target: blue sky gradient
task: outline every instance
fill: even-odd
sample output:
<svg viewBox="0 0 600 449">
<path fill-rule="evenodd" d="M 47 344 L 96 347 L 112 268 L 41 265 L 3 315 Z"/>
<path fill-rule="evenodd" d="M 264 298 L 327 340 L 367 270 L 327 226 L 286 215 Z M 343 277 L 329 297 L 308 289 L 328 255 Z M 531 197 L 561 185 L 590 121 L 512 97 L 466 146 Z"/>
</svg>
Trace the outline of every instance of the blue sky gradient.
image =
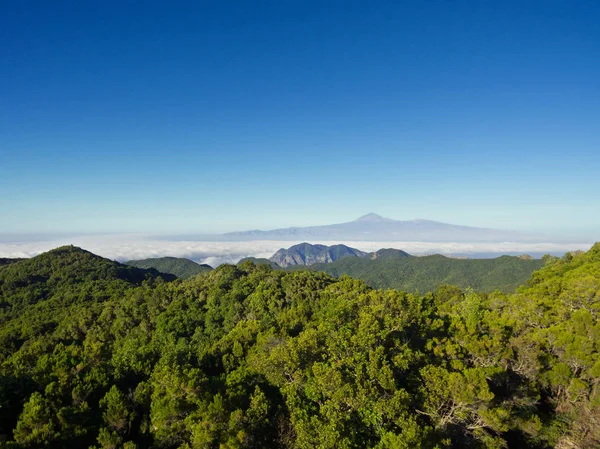
<svg viewBox="0 0 600 449">
<path fill-rule="evenodd" d="M 396 219 L 424 218 L 466 225 L 548 232 L 563 236 L 599 238 L 600 229 L 600 1 L 468 1 L 356 2 L 352 1 L 160 2 L 33 2 L 1 2 L 0 8 L 0 233 L 115 232 L 199 233 L 345 222 L 371 211 Z"/>
</svg>

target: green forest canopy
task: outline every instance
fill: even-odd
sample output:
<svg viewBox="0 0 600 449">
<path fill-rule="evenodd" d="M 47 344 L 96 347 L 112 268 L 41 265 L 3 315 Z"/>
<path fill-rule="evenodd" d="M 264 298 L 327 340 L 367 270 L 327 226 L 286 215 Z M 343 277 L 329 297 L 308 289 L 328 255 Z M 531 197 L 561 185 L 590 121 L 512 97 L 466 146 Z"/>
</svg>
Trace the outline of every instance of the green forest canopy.
<svg viewBox="0 0 600 449">
<path fill-rule="evenodd" d="M 239 266 L 224 265 L 206 274 L 186 281 L 165 279 L 156 272 L 125 266 L 67 246 L 0 269 L 0 445 L 9 448 L 45 447 L 270 448 L 406 448 L 597 447 L 600 443 L 600 243 L 586 253 L 549 259 L 515 294 L 478 294 L 444 284 L 425 296 L 393 290 L 374 290 L 347 276 L 336 279 L 319 272 L 284 272 L 246 262 Z"/>
<path fill-rule="evenodd" d="M 380 250 L 381 256 L 374 259 L 351 257 L 345 257 L 330 263 L 319 263 L 304 267 L 292 267 L 292 269 L 305 269 L 325 272 L 337 277 L 347 275 L 363 281 L 372 288 L 391 288 L 413 292 L 426 292 L 435 290 L 440 284 L 450 284 L 463 288 L 472 288 L 476 290 L 490 293 L 496 290 L 508 293 L 513 292 L 529 278 L 533 272 L 544 265 L 544 260 L 510 256 L 505 256 L 489 259 L 463 259 L 451 258 L 440 255 L 420 256 L 407 255 L 400 257 L 394 254 L 395 250 Z"/>
<path fill-rule="evenodd" d="M 172 274 L 183 279 L 188 279 L 199 274 L 213 270 L 211 266 L 204 264 L 199 264 L 191 260 L 185 258 L 167 257 L 161 257 L 159 258 L 151 258 L 139 260 L 132 260 L 124 262 L 125 264 L 145 269 L 153 268 L 162 273 Z"/>
<path fill-rule="evenodd" d="M 335 277 L 346 275 L 362 280 L 369 286 L 375 288 L 392 288 L 405 291 L 422 293 L 435 290 L 440 284 L 450 284 L 463 288 L 472 288 L 477 291 L 490 292 L 497 290 L 507 293 L 513 292 L 529 278 L 533 272 L 544 265 L 544 260 L 511 256 L 504 256 L 492 259 L 459 259 L 436 255 L 417 257 L 395 249 L 383 249 L 373 253 L 368 258 L 354 257 L 344 257 L 329 263 L 317 263 L 309 266 L 295 265 L 283 268 L 271 260 L 250 257 L 240 260 L 239 265 L 250 259 L 255 265 L 266 264 L 275 269 L 323 271 Z M 126 264 L 143 268 L 154 268 L 160 272 L 172 274 L 183 279 L 188 279 L 194 276 L 212 270 L 208 265 L 200 265 L 188 259 L 168 257 L 125 262 Z"/>
<path fill-rule="evenodd" d="M 513 292 L 528 279 L 534 271 L 544 266 L 545 261 L 527 256 L 503 256 L 491 259 L 463 259 L 451 258 L 440 255 L 420 256 L 413 256 L 397 249 L 381 249 L 368 258 L 346 257 L 327 263 L 318 263 L 307 266 L 303 265 L 295 265 L 284 268 L 291 271 L 306 270 L 325 272 L 335 277 L 346 275 L 363 281 L 369 286 L 375 288 L 390 288 L 412 292 L 426 292 L 435 290 L 440 284 L 451 284 L 464 289 L 472 288 L 478 291 L 490 293 L 497 290 L 507 293 Z M 266 264 L 276 269 L 283 269 L 268 259 L 250 258 L 241 259 L 240 264 L 248 260 L 258 265 Z"/>
</svg>

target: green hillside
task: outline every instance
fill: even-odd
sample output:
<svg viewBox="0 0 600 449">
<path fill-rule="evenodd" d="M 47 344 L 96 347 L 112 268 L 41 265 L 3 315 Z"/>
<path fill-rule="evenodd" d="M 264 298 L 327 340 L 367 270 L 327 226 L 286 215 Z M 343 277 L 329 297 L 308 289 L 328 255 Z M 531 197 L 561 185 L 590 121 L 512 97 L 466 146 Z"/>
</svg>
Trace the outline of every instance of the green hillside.
<svg viewBox="0 0 600 449">
<path fill-rule="evenodd" d="M 363 281 L 373 288 L 391 288 L 400 290 L 425 292 L 432 291 L 442 284 L 451 284 L 464 289 L 471 288 L 481 292 L 491 292 L 497 290 L 504 292 L 513 292 L 528 279 L 533 272 L 545 265 L 542 260 L 524 256 L 504 256 L 493 259 L 462 259 L 450 258 L 440 255 L 417 257 L 397 249 L 385 248 L 373 253 L 364 253 L 357 257 L 348 256 L 326 263 L 314 263 L 308 266 L 303 264 L 289 265 L 282 269 L 293 271 L 303 270 L 322 271 L 336 277 L 347 275 Z M 313 245 L 303 244 L 292 247 L 288 250 L 280 250 L 273 257 L 282 252 L 294 254 L 307 246 L 310 250 Z M 282 267 L 268 259 L 260 260 L 252 258 L 247 258 L 240 261 L 251 260 L 255 263 L 269 263 L 275 270 Z M 320 245 L 321 249 L 335 248 Z"/>
<path fill-rule="evenodd" d="M 424 295 L 393 290 L 375 290 L 347 276 L 336 279 L 322 272 L 276 270 L 248 261 L 237 266 L 223 265 L 205 275 L 167 283 L 152 271 L 125 266 L 67 246 L 0 269 L 1 320 L 0 325 L 0 446 L 7 448 L 320 448 L 327 449 L 440 448 L 596 448 L 600 443 L 600 243 L 586 253 L 549 259 L 515 294 L 479 294 L 446 285 Z"/>
<path fill-rule="evenodd" d="M 128 265 L 146 269 L 153 268 L 162 273 L 172 274 L 183 279 L 188 279 L 199 274 L 213 270 L 211 266 L 204 264 L 199 264 L 186 258 L 164 257 L 158 258 L 151 258 L 140 260 L 132 260 L 123 262 Z"/>
<path fill-rule="evenodd" d="M 18 262 L 26 259 L 18 258 L 0 258 L 0 269 L 4 266 L 17 262 Z"/>
<path fill-rule="evenodd" d="M 105 300 L 112 296 L 121 294 L 128 289 L 159 278 L 169 281 L 176 279 L 173 275 L 164 274 L 152 269 L 148 270 L 127 266 L 95 255 L 89 252 L 73 246 L 64 246 L 32 258 L 5 265 L 0 272 L 0 324 L 20 314 L 24 309 L 30 312 L 29 306 L 35 305 L 39 311 L 47 310 L 55 311 L 59 314 L 68 313 L 68 308 L 73 304 L 94 300 Z M 43 313 L 38 316 L 46 323 L 53 323 L 52 313 L 45 317 Z M 31 329 L 23 329 L 25 333 Z"/>
<path fill-rule="evenodd" d="M 317 271 L 322 271 L 337 277 L 345 274 L 364 281 L 368 285 L 375 288 L 392 288 L 401 290 L 425 292 L 435 290 L 440 284 L 451 284 L 463 288 L 472 288 L 477 291 L 488 292 L 496 290 L 511 292 L 526 281 L 533 272 L 543 266 L 544 262 L 538 259 L 527 260 L 519 257 L 505 256 L 493 259 L 457 259 L 436 255 L 419 257 L 397 254 L 384 249 L 380 256 L 373 259 L 347 257 L 328 264 L 316 264 L 302 268 Z"/>
<path fill-rule="evenodd" d="M 281 269 L 281 267 L 276 263 L 266 258 L 246 257 L 247 258 L 242 258 L 238 263 L 238 265 L 242 264 L 248 261 L 249 261 L 256 265 L 267 265 L 274 269 Z"/>
<path fill-rule="evenodd" d="M 385 248 L 377 251 L 373 253 L 370 253 L 368 257 L 371 259 L 403 259 L 411 255 L 406 252 L 401 250 L 390 248 Z"/>
</svg>

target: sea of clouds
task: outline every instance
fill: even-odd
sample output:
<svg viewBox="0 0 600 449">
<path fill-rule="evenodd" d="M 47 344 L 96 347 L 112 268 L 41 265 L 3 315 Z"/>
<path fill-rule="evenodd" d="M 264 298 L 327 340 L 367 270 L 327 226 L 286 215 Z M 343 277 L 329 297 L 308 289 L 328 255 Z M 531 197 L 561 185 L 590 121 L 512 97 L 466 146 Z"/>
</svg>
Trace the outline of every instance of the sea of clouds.
<svg viewBox="0 0 600 449">
<path fill-rule="evenodd" d="M 82 248 L 101 256 L 120 261 L 168 256 L 188 258 L 199 263 L 205 263 L 214 267 L 224 263 L 236 263 L 244 257 L 269 257 L 280 248 L 287 248 L 295 243 L 288 241 L 213 241 L 183 240 L 136 234 L 57 237 L 41 241 L 0 241 L 0 257 L 31 257 L 57 247 L 71 244 Z M 520 243 L 508 242 L 502 243 L 410 242 L 320 241 L 309 242 L 330 245 L 340 243 L 368 252 L 375 251 L 382 248 L 391 248 L 400 249 L 414 255 L 435 254 L 474 257 L 493 257 L 505 254 L 530 254 L 536 257 L 547 253 L 559 255 L 567 251 L 588 250 L 593 244 L 589 242 L 577 243 Z"/>
</svg>

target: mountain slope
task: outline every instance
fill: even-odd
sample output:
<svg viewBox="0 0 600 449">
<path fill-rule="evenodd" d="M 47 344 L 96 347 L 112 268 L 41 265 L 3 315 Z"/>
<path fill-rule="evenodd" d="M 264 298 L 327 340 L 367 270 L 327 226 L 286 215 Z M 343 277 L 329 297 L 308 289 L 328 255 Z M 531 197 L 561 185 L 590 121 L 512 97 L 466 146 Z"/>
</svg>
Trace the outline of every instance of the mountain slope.
<svg viewBox="0 0 600 449">
<path fill-rule="evenodd" d="M 174 275 L 182 279 L 188 279 L 201 273 L 205 273 L 212 270 L 211 266 L 204 264 L 199 264 L 191 260 L 183 258 L 167 257 L 161 257 L 159 258 L 151 258 L 139 260 L 131 260 L 124 262 L 127 265 L 134 266 L 140 268 L 153 268 L 162 273 L 166 273 Z"/>
<path fill-rule="evenodd" d="M 543 260 L 520 256 L 504 256 L 493 259 L 462 259 L 450 258 L 439 255 L 416 257 L 401 250 L 386 248 L 371 253 L 367 253 L 342 245 L 326 246 L 303 243 L 276 252 L 269 260 L 275 269 L 281 268 L 293 271 L 307 269 L 314 271 L 321 271 L 337 277 L 347 275 L 363 281 L 368 285 L 375 288 L 390 288 L 409 291 L 431 291 L 443 284 L 452 284 L 462 288 L 470 287 L 478 291 L 487 292 L 498 290 L 505 292 L 512 292 L 527 280 L 532 273 L 544 265 Z M 257 259 L 256 263 L 266 263 Z"/>
<path fill-rule="evenodd" d="M 403 259 L 409 257 L 411 255 L 404 251 L 392 248 L 384 248 L 375 252 L 369 253 L 367 257 L 370 259 L 379 259 L 383 260 L 394 259 Z"/>
<path fill-rule="evenodd" d="M 155 280 L 160 277 L 168 281 L 174 280 L 176 276 L 160 273 L 153 269 L 142 269 L 125 265 L 106 259 L 74 246 L 64 246 L 28 259 L 24 259 L 4 266 L 0 271 L 0 324 L 6 316 L 13 316 L 26 306 L 46 301 L 54 300 L 54 306 L 65 305 L 79 300 L 85 301 L 92 288 L 98 295 L 101 290 L 108 297 L 114 292 L 122 291 L 127 288 L 140 285 L 147 280 Z"/>
<path fill-rule="evenodd" d="M 330 225 L 286 228 L 265 231 L 257 230 L 227 233 L 222 235 L 223 239 L 234 240 L 336 240 L 367 241 L 412 241 L 435 242 L 503 242 L 510 241 L 514 242 L 535 241 L 534 237 L 516 232 L 456 225 L 420 219 L 407 221 L 399 221 L 383 217 L 374 213 L 370 213 L 350 222 Z"/>
<path fill-rule="evenodd" d="M 268 265 L 272 268 L 277 270 L 282 268 L 276 263 L 271 261 L 271 260 L 265 258 L 247 257 L 246 257 L 239 260 L 236 265 L 241 265 L 246 262 L 250 262 L 254 264 L 255 265 Z"/>
<path fill-rule="evenodd" d="M 316 271 L 322 271 L 337 277 L 345 275 L 362 280 L 368 285 L 375 288 L 391 288 L 400 290 L 425 292 L 435 290 L 440 284 L 451 284 L 463 288 L 470 287 L 478 291 L 489 292 L 496 290 L 511 292 L 526 281 L 533 272 L 543 266 L 544 262 L 539 259 L 528 260 L 511 256 L 504 256 L 493 259 L 453 259 L 438 255 L 418 257 L 408 255 L 399 257 L 393 253 L 386 251 L 376 258 L 346 258 L 327 264 L 313 264 L 308 269 Z"/>
<path fill-rule="evenodd" d="M 0 268 L 7 265 L 18 262 L 26 259 L 18 258 L 0 258 Z"/>
<path fill-rule="evenodd" d="M 269 259 L 281 267 L 285 267 L 297 265 L 311 265 L 317 263 L 329 263 L 345 257 L 366 257 L 367 253 L 361 251 L 341 244 L 329 246 L 321 245 L 314 245 L 307 243 L 303 243 L 292 246 L 287 249 L 283 248 L 279 250 Z"/>
</svg>

